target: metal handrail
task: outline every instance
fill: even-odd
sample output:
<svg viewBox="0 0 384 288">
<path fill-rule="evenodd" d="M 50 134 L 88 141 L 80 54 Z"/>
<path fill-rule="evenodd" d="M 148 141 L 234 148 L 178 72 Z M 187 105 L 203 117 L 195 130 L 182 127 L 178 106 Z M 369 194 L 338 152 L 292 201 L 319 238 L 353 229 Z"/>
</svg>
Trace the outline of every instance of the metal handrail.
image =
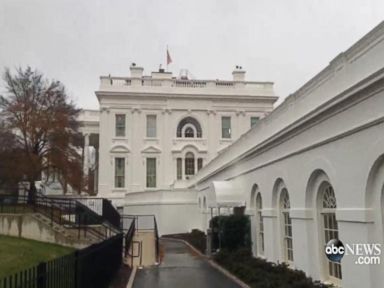
<svg viewBox="0 0 384 288">
<path fill-rule="evenodd" d="M 8 207 L 7 212 L 15 212 L 20 210 L 24 212 L 28 211 L 37 212 L 45 216 L 51 220 L 51 226 L 54 223 L 70 227 L 78 228 L 78 237 L 79 239 L 82 231 L 85 237 L 88 233 L 99 239 L 106 239 L 105 235 L 89 225 L 92 224 L 98 224 L 107 228 L 102 222 L 102 218 L 86 206 L 74 200 L 68 199 L 55 199 L 40 195 L 35 195 L 31 200 L 28 196 L 22 195 L 0 195 L 0 212 L 4 212 L 5 208 Z"/>
<path fill-rule="evenodd" d="M 138 215 L 134 215 L 124 214 L 126 215 L 121 215 L 121 220 L 123 224 L 124 219 L 130 219 L 132 220 L 129 230 L 128 228 L 127 236 L 134 224 L 134 230 L 137 231 L 148 231 L 153 230 L 155 234 L 155 241 L 156 241 L 155 245 L 156 259 L 157 263 L 160 263 L 160 248 L 158 228 L 156 217 L 154 214 Z M 139 218 L 141 217 L 152 217 L 153 219 L 153 227 L 151 228 L 141 228 L 139 225 Z"/>
</svg>

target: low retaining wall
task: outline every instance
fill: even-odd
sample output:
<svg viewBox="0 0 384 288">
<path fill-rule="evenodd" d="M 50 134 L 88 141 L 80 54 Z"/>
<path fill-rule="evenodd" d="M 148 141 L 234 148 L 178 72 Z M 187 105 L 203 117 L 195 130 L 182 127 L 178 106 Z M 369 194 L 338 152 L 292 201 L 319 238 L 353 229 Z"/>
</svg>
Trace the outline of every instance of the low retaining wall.
<svg viewBox="0 0 384 288">
<path fill-rule="evenodd" d="M 57 231 L 51 226 L 40 221 L 33 216 L 35 215 L 31 213 L 29 214 L 0 214 L 0 234 L 3 235 L 18 237 L 56 244 L 66 246 L 77 248 L 83 248 L 89 246 L 84 243 L 81 243 L 81 241 L 76 241 L 68 238 L 58 231 Z"/>
</svg>

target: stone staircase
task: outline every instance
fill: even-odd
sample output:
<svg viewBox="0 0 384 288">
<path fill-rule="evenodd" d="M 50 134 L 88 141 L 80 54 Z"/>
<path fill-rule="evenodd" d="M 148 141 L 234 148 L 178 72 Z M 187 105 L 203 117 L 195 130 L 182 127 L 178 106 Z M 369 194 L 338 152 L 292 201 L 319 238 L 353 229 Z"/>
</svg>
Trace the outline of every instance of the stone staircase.
<svg viewBox="0 0 384 288">
<path fill-rule="evenodd" d="M 34 218 L 34 219 L 47 227 L 47 228 L 52 230 L 56 233 L 60 234 L 66 241 L 68 246 L 79 248 L 83 248 L 101 241 L 101 238 L 90 231 L 88 231 L 85 229 L 81 231 L 76 227 L 71 225 L 61 225 L 51 221 L 49 218 L 42 214 L 38 213 L 34 213 L 30 215 Z M 94 229 L 105 232 L 102 235 L 112 236 L 116 234 L 110 230 L 108 234 L 106 231 L 107 227 L 100 225 L 92 225 L 93 231 Z"/>
</svg>

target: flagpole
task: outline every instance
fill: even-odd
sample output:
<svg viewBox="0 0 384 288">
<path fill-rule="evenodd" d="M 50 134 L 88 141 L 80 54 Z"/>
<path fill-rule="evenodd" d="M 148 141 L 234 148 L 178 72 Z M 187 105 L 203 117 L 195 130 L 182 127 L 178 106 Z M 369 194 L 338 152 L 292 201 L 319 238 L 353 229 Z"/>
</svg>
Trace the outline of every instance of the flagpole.
<svg viewBox="0 0 384 288">
<path fill-rule="evenodd" d="M 167 67 L 166 72 L 168 72 L 168 64 L 169 66 L 168 61 L 168 44 L 166 47 L 166 59 Z"/>
</svg>

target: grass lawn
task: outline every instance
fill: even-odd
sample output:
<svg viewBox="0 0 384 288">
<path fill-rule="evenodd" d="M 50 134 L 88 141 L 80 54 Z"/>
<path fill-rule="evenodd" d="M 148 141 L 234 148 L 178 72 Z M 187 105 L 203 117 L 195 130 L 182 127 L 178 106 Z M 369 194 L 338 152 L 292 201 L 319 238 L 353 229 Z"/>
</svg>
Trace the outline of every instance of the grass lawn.
<svg viewBox="0 0 384 288">
<path fill-rule="evenodd" d="M 74 249 L 53 244 L 19 238 L 0 235 L 0 278 L 30 267 L 42 262 L 53 259 L 60 256 L 71 253 Z"/>
</svg>

